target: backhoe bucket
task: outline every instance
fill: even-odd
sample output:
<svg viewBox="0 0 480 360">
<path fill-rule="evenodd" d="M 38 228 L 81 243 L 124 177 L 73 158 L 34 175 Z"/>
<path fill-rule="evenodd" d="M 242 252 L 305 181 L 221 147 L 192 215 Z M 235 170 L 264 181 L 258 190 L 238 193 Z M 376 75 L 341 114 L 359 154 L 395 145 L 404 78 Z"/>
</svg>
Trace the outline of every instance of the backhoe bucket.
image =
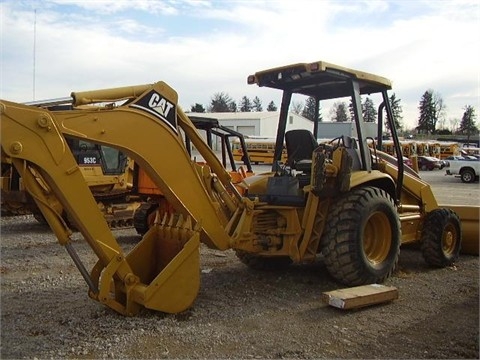
<svg viewBox="0 0 480 360">
<path fill-rule="evenodd" d="M 441 205 L 441 207 L 448 208 L 456 212 L 459 217 L 461 221 L 462 231 L 462 237 L 461 252 L 465 254 L 479 255 L 479 249 L 480 235 L 479 231 L 480 221 L 480 206 L 472 206 L 450 205 Z"/>
<path fill-rule="evenodd" d="M 139 277 L 140 283 L 147 286 L 133 286 L 133 300 L 147 308 L 168 313 L 178 313 L 190 308 L 198 294 L 200 283 L 200 269 L 199 252 L 200 236 L 199 231 L 191 230 L 190 221 L 184 221 L 180 217 L 175 224 L 162 225 L 155 225 L 146 233 L 141 241 L 127 256 L 127 261 L 130 265 L 135 275 Z"/>
</svg>

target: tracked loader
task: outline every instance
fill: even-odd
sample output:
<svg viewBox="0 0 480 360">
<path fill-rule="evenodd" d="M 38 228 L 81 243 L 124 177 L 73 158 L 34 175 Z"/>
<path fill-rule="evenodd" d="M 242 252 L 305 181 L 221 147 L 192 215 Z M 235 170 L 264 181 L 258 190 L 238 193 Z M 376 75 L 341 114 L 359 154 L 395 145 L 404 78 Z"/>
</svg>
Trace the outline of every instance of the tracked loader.
<svg viewBox="0 0 480 360">
<path fill-rule="evenodd" d="M 392 83 L 383 77 L 320 61 L 289 65 L 258 72 L 248 77 L 248 83 L 280 90 L 283 94 L 276 140 L 275 161 L 270 171 L 243 178 L 241 182 L 242 191 L 232 182 L 232 177 L 179 106 L 177 93 L 165 82 L 71 94 L 76 110 L 54 111 L 0 100 L 2 143 L 2 155 L 9 157 L 46 220 L 75 263 L 89 287 L 89 296 L 122 314 L 132 316 L 144 308 L 170 313 L 182 312 L 192 306 L 200 286 L 199 246 L 201 242 L 212 248 L 223 250 L 234 249 L 241 262 L 255 268 L 286 266 L 290 264 L 317 261 L 320 254 L 330 275 L 341 283 L 351 286 L 385 281 L 396 270 L 401 244 L 418 243 L 427 263 L 435 267 L 450 266 L 457 260 L 462 246 L 466 244 L 478 253 L 478 208 L 452 208 L 439 206 L 428 184 L 404 167 L 388 96 Z M 156 213 L 153 224 L 134 248 L 126 254 L 106 224 L 67 144 L 67 137 L 86 140 L 120 150 L 135 161 L 158 188 L 171 210 Z M 356 137 L 341 135 L 328 143 L 319 145 L 316 122 L 311 130 L 286 131 L 289 107 L 294 93 L 316 98 L 318 116 L 320 100 L 352 99 Z M 59 202 L 76 224 L 98 259 L 91 271 L 86 270 L 70 239 L 71 231 L 53 204 Z M 378 138 L 364 137 L 360 96 L 380 96 Z M 399 157 L 394 158 L 380 151 L 383 119 L 385 113 Z M 192 160 L 180 133 L 185 133 L 202 157 L 202 163 Z M 284 141 L 288 152 L 288 163 L 280 163 Z M 120 101 L 127 100 L 120 106 L 100 106 Z"/>
<path fill-rule="evenodd" d="M 66 143 L 76 160 L 80 170 L 108 224 L 113 229 L 133 227 L 133 215 L 143 202 L 141 198 L 134 194 L 134 162 L 119 150 L 103 145 L 95 144 L 84 139 L 73 138 L 66 136 Z M 45 219 L 31 196 L 25 188 L 20 174 L 14 167 L 10 158 L 2 152 L 1 163 L 1 180 L 0 184 L 1 196 L 1 206 L 2 216 L 10 216 L 32 214 L 40 223 L 45 223 Z M 70 98 L 60 98 L 26 103 L 28 105 L 54 111 L 71 109 Z M 62 205 L 58 203 L 54 205 L 57 212 L 63 214 L 64 221 L 74 228 L 75 226 L 70 220 L 67 213 L 63 212 Z M 48 191 L 48 187 L 39 176 L 38 181 L 44 187 L 44 191 Z"/>
</svg>

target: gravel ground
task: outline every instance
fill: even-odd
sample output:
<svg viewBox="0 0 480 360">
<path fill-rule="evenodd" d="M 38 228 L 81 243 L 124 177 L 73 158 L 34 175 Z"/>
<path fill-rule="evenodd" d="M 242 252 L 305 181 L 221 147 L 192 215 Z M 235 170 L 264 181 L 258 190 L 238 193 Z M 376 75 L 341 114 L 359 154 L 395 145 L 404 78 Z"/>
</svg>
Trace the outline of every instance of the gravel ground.
<svg viewBox="0 0 480 360">
<path fill-rule="evenodd" d="M 1 217 L 1 359 L 39 358 L 116 358 L 230 358 L 241 359 L 284 358 L 479 358 L 479 257 L 463 255 L 455 266 L 442 269 L 432 269 L 425 264 L 418 249 L 402 248 L 398 272 L 384 284 L 398 287 L 400 298 L 389 303 L 351 311 L 342 311 L 323 304 L 320 299 L 321 293 L 342 287 L 329 277 L 321 260 L 311 265 L 294 266 L 276 272 L 257 272 L 249 269 L 238 261 L 232 251 L 222 252 L 201 247 L 201 290 L 193 307 L 184 313 L 171 315 L 145 310 L 135 317 L 126 318 L 88 298 L 86 285 L 64 249 L 57 242 L 50 230 L 39 224 L 31 216 Z M 424 174 L 431 183 L 440 203 L 479 204 L 480 191 L 477 184 L 462 184 L 459 179 L 443 176 L 443 171 Z M 89 269 L 94 264 L 94 256 L 79 234 L 73 236 L 73 245 Z M 132 229 L 114 232 L 122 247 L 129 249 L 139 240 Z"/>
</svg>

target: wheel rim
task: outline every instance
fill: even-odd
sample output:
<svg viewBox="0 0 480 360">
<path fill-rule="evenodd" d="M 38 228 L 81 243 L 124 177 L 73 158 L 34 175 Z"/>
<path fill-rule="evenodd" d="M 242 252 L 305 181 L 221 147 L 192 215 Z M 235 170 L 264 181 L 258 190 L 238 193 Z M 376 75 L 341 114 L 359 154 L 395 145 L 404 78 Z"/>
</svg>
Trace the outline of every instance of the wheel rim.
<svg viewBox="0 0 480 360">
<path fill-rule="evenodd" d="M 445 229 L 442 235 L 442 249 L 445 255 L 451 255 L 455 253 L 456 248 L 458 240 L 457 235 L 457 233 L 454 225 L 452 224 L 448 224 Z"/>
<path fill-rule="evenodd" d="M 381 212 L 374 212 L 368 219 L 364 230 L 363 239 L 363 248 L 364 254 L 368 261 L 373 265 L 381 264 L 388 256 L 392 243 L 392 234 L 390 222 L 387 216 Z"/>
</svg>

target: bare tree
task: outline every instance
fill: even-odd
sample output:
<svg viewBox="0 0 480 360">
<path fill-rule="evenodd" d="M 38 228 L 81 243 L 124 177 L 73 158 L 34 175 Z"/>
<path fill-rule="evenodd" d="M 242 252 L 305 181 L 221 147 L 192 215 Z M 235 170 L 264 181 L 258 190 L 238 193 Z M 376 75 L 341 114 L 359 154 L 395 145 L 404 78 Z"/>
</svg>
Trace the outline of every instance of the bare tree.
<svg viewBox="0 0 480 360">
<path fill-rule="evenodd" d="M 299 115 L 301 114 L 303 110 L 303 106 L 300 102 L 294 101 L 293 100 L 290 107 L 292 112 Z"/>
<path fill-rule="evenodd" d="M 212 96 L 210 106 L 208 107 L 208 111 L 211 112 L 235 112 L 236 110 L 236 105 L 228 94 L 224 92 L 219 92 L 221 93 L 216 93 Z"/>
</svg>

